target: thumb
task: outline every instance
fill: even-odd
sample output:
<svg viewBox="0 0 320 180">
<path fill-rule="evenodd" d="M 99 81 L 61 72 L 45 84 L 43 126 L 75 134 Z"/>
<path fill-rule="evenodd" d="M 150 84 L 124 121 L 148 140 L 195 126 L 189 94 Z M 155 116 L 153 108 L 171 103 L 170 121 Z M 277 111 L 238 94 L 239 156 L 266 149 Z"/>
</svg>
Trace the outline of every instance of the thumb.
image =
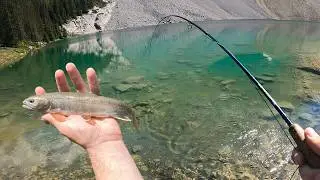
<svg viewBox="0 0 320 180">
<path fill-rule="evenodd" d="M 42 120 L 46 121 L 47 122 L 48 122 L 54 126 L 59 130 L 59 129 L 61 126 L 61 122 L 60 122 L 54 118 L 51 114 L 46 114 L 42 116 L 41 119 Z"/>
<path fill-rule="evenodd" d="M 314 152 L 320 156 L 320 136 L 315 132 L 313 128 L 306 128 L 305 131 L 305 139 L 308 145 Z"/>
</svg>

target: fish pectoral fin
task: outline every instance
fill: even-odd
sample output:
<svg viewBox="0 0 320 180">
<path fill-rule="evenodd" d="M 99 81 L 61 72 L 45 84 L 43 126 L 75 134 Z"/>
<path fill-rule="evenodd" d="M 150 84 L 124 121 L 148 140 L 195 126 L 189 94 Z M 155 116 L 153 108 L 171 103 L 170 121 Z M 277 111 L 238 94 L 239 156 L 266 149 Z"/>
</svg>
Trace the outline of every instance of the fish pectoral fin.
<svg viewBox="0 0 320 180">
<path fill-rule="evenodd" d="M 59 113 L 51 113 L 50 112 L 51 116 L 54 116 L 52 117 L 58 121 L 63 122 L 66 120 L 67 116 L 64 115 Z"/>
<path fill-rule="evenodd" d="M 98 120 L 93 117 L 89 115 L 82 115 L 82 118 L 86 120 L 87 123 L 91 125 L 95 125 L 96 124 L 95 120 Z"/>
<path fill-rule="evenodd" d="M 106 119 L 106 118 L 110 118 L 110 116 L 92 116 L 92 118 L 96 120 L 101 120 L 99 121 Z"/>
<path fill-rule="evenodd" d="M 86 121 L 87 123 L 91 125 L 95 125 L 96 124 L 95 120 L 91 118 L 91 119 Z"/>
<path fill-rule="evenodd" d="M 125 116 L 124 118 L 118 117 L 114 117 L 115 119 L 129 122 L 132 121 L 129 117 Z"/>
</svg>

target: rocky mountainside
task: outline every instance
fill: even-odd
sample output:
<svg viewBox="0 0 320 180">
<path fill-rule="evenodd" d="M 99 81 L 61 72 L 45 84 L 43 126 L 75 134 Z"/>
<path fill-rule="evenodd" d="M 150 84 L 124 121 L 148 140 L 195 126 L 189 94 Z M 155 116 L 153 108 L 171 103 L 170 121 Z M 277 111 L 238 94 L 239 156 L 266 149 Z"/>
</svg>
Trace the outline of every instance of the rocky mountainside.
<svg viewBox="0 0 320 180">
<path fill-rule="evenodd" d="M 115 0 L 116 4 L 112 12 L 111 18 L 105 29 L 118 29 L 156 24 L 161 17 L 171 14 L 181 15 L 190 19 L 198 21 L 205 20 L 241 19 L 266 19 L 289 20 L 305 20 L 320 21 L 320 0 L 283 0 L 279 1 L 271 0 L 234 0 L 230 1 L 220 0 L 156 0 L 152 1 L 146 0 Z"/>
</svg>

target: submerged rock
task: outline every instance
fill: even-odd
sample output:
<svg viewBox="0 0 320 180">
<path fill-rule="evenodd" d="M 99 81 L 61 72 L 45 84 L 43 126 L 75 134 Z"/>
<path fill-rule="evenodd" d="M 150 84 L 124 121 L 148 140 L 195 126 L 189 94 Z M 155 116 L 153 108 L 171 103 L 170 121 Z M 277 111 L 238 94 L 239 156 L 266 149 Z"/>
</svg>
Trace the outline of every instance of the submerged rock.
<svg viewBox="0 0 320 180">
<path fill-rule="evenodd" d="M 10 115 L 12 113 L 8 112 L 0 112 L 0 118 L 6 117 Z"/>
<path fill-rule="evenodd" d="M 318 75 L 320 75 L 320 69 L 318 69 L 314 67 L 298 67 L 297 69 L 303 70 L 303 71 L 311 73 Z"/>
<path fill-rule="evenodd" d="M 136 84 L 141 82 L 144 81 L 144 76 L 132 76 L 127 78 L 121 83 L 126 84 Z"/>
<path fill-rule="evenodd" d="M 287 101 L 281 101 L 280 103 L 279 101 L 279 106 L 286 111 L 291 112 L 295 109 L 295 108 L 292 103 L 291 103 Z"/>
<path fill-rule="evenodd" d="M 224 80 L 219 83 L 224 86 L 228 85 L 233 84 L 237 81 L 235 80 L 232 79 L 228 80 Z"/>
<path fill-rule="evenodd" d="M 265 75 L 261 76 L 255 76 L 256 79 L 263 82 L 274 82 L 274 79 L 273 78 L 269 76 L 263 76 Z"/>
<path fill-rule="evenodd" d="M 158 72 L 156 78 L 160 80 L 165 80 L 170 78 L 170 74 L 162 72 Z"/>
<path fill-rule="evenodd" d="M 128 92 L 126 91 L 133 90 L 141 90 L 149 86 L 147 83 L 140 83 L 136 84 L 122 84 L 114 85 L 113 88 L 114 89 L 117 91 L 119 91 L 121 93 Z"/>
<path fill-rule="evenodd" d="M 140 145 L 134 145 L 132 148 L 132 152 L 135 153 L 139 152 L 144 148 Z"/>
<path fill-rule="evenodd" d="M 177 60 L 176 62 L 180 64 L 192 65 L 192 61 L 188 60 Z"/>
<path fill-rule="evenodd" d="M 276 74 L 268 73 L 264 73 L 261 75 L 269 77 L 276 77 L 277 75 Z"/>
<path fill-rule="evenodd" d="M 138 90 L 142 90 L 144 88 L 148 87 L 148 84 L 144 83 L 138 83 L 140 84 L 136 84 L 132 85 L 132 89 Z"/>
<path fill-rule="evenodd" d="M 127 91 L 132 88 L 132 85 L 128 84 L 119 84 L 112 87 L 117 91 L 118 91 L 122 93 Z"/>
<path fill-rule="evenodd" d="M 275 120 L 277 120 L 274 118 L 278 118 L 281 116 L 277 113 L 273 114 L 268 110 L 264 111 L 263 111 L 260 116 L 262 119 L 270 121 Z"/>
<path fill-rule="evenodd" d="M 299 115 L 299 119 L 303 121 L 305 122 L 303 123 L 311 123 L 314 119 L 313 115 L 308 113 L 303 113 Z"/>
</svg>

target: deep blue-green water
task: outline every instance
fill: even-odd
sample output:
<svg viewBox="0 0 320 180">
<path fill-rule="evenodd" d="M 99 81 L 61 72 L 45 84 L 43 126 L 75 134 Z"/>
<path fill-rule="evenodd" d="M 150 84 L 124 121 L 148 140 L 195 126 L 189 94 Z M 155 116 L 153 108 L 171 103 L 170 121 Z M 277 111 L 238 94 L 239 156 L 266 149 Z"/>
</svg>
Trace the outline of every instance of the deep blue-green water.
<svg viewBox="0 0 320 180">
<path fill-rule="evenodd" d="M 189 178 L 220 179 L 289 178 L 296 167 L 288 163 L 292 146 L 277 123 L 264 102 L 248 79 L 226 54 L 198 30 L 183 23 L 149 27 L 96 34 L 72 38 L 55 42 L 35 53 L 29 55 L 20 62 L 0 70 L 0 176 L 4 179 L 26 179 L 43 178 L 74 179 L 94 177 L 87 161 L 85 152 L 79 147 L 60 135 L 54 128 L 37 120 L 38 116 L 22 109 L 21 103 L 24 98 L 32 94 L 35 87 L 41 85 L 49 91 L 56 91 L 54 76 L 55 69 L 64 69 L 67 62 L 74 62 L 83 74 L 88 67 L 94 67 L 98 74 L 103 95 L 123 100 L 134 106 L 141 125 L 137 132 L 129 123 L 121 124 L 125 141 L 144 176 L 148 179 L 185 179 Z M 297 67 L 306 66 L 318 60 L 320 49 L 320 24 L 316 23 L 281 21 L 212 21 L 199 24 L 235 54 L 251 72 L 259 78 L 265 87 L 282 106 L 286 106 L 289 118 L 305 127 L 310 126 L 320 129 L 320 105 L 317 96 L 320 88 L 319 75 L 297 69 Z M 144 80 L 122 92 L 117 89 L 123 80 L 132 76 L 143 76 Z"/>
</svg>

